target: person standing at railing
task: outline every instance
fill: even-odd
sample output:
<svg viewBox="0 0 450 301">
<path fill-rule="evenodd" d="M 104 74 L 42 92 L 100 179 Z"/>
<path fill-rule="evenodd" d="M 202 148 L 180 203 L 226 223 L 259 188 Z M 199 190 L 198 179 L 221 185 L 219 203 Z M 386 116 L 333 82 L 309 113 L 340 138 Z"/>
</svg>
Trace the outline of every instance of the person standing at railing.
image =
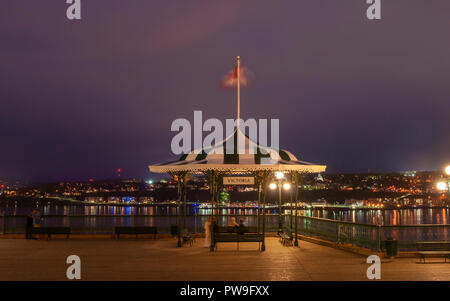
<svg viewBox="0 0 450 301">
<path fill-rule="evenodd" d="M 30 212 L 26 217 L 26 239 L 35 239 L 32 237 L 33 219 L 32 212 Z"/>
<path fill-rule="evenodd" d="M 378 226 L 382 226 L 383 224 L 383 218 L 379 212 L 377 214 L 377 224 Z"/>
<path fill-rule="evenodd" d="M 33 223 L 33 227 L 40 227 L 42 219 L 42 217 L 38 209 L 34 209 L 32 213 Z"/>
</svg>

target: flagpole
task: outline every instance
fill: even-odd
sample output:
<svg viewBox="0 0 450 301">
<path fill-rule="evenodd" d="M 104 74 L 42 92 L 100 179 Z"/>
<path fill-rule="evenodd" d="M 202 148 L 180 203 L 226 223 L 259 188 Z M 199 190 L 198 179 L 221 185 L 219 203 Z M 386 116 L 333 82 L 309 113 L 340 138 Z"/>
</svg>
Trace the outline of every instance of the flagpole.
<svg viewBox="0 0 450 301">
<path fill-rule="evenodd" d="M 240 56 L 237 56 L 237 125 L 238 131 L 240 128 Z"/>
</svg>

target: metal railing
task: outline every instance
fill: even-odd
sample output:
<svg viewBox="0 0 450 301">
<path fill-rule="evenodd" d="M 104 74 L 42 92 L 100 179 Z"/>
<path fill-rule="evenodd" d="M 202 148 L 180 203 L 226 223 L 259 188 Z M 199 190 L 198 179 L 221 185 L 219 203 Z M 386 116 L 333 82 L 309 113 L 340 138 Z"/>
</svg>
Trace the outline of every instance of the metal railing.
<svg viewBox="0 0 450 301">
<path fill-rule="evenodd" d="M 337 243 L 348 244 L 375 250 L 379 249 L 381 245 L 381 227 L 376 225 L 353 223 L 312 217 L 300 216 L 298 219 L 298 233 L 302 235 L 309 236 Z"/>
<path fill-rule="evenodd" d="M 398 242 L 398 246 L 400 250 L 416 250 L 416 245 L 414 244 L 418 241 L 450 241 L 450 225 L 446 224 L 445 225 L 437 224 L 424 224 L 420 225 L 406 225 L 386 226 L 382 226 L 381 239 L 383 241 L 390 238 L 395 238 Z"/>
<path fill-rule="evenodd" d="M 60 226 L 71 227 L 71 232 L 77 234 L 114 234 L 114 227 L 125 226 L 156 226 L 158 229 L 158 233 L 170 233 L 171 225 L 177 224 L 177 215 L 43 215 L 41 226 Z M 21 234 L 25 233 L 26 223 L 26 217 L 21 215 L 15 215 L 13 216 L 0 216 L 0 233 L 15 234 Z M 183 217 L 180 218 L 180 227 L 185 228 L 192 233 L 204 233 L 204 224 L 211 215 L 188 215 L 185 222 Z M 217 216 L 219 224 L 224 226 L 227 224 L 230 217 L 236 217 L 236 221 L 240 217 L 245 217 L 246 225 L 250 227 L 257 227 L 257 215 L 252 215 L 229 214 L 231 215 L 221 215 Z M 266 232 L 276 232 L 278 228 L 278 215 L 266 215 Z"/>
<path fill-rule="evenodd" d="M 340 244 L 348 244 L 379 251 L 383 250 L 384 241 L 388 239 L 394 239 L 398 241 L 398 246 L 399 250 L 407 251 L 416 249 L 415 243 L 418 241 L 450 241 L 450 225 L 433 224 L 431 225 L 388 225 L 384 226 L 376 225 L 364 224 L 310 217 L 300 216 L 298 219 L 298 233 L 307 236 L 315 237 Z"/>
<path fill-rule="evenodd" d="M 416 241 L 450 241 L 450 225 L 435 224 L 431 225 L 410 225 L 382 226 L 341 221 L 303 216 L 297 216 L 297 230 L 299 234 L 341 244 L 347 244 L 379 251 L 383 246 L 383 241 L 392 238 L 398 241 L 399 250 L 414 250 Z M 136 215 L 117 216 L 105 215 L 78 215 L 74 216 L 62 215 L 49 215 L 43 217 L 42 226 L 69 226 L 74 234 L 113 234 L 115 226 L 156 226 L 159 233 L 170 233 L 170 226 L 177 223 L 177 215 L 166 216 Z M 0 233 L 17 234 L 25 233 L 25 216 L 0 216 Z M 180 226 L 193 233 L 204 233 L 204 224 L 210 215 L 189 215 L 186 219 L 186 225 L 182 217 Z M 229 216 L 244 216 L 247 227 L 257 227 L 257 219 L 256 215 L 224 215 L 218 217 L 219 225 L 226 225 Z M 269 214 L 265 216 L 266 233 L 278 231 L 278 215 Z M 283 215 L 283 224 L 289 228 L 292 224 L 292 232 L 294 232 L 295 219 L 291 222 L 291 215 Z"/>
</svg>

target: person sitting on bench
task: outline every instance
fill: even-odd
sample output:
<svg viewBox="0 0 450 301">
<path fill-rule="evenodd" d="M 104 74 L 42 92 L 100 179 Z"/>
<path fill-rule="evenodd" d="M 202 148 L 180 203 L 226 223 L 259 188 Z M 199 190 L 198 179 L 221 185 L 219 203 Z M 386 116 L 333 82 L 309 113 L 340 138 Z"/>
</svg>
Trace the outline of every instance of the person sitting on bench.
<svg viewBox="0 0 450 301">
<path fill-rule="evenodd" d="M 236 223 L 235 217 L 232 217 L 229 221 L 227 226 L 229 227 L 233 227 L 234 226 L 238 227 L 239 225 L 240 224 Z"/>
<path fill-rule="evenodd" d="M 242 234 L 241 235 L 245 233 L 246 231 L 247 233 L 247 229 L 244 223 L 244 219 L 242 218 L 239 219 L 238 234 Z"/>
<path fill-rule="evenodd" d="M 26 239 L 36 239 L 32 237 L 33 224 L 33 218 L 32 213 L 29 213 L 26 217 Z"/>
</svg>

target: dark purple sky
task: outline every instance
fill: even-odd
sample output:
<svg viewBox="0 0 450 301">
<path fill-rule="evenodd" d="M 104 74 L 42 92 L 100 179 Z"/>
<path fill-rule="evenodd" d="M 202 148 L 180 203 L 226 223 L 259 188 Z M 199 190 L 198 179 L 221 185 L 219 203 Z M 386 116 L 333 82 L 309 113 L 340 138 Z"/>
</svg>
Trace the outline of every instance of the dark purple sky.
<svg viewBox="0 0 450 301">
<path fill-rule="evenodd" d="M 170 124 L 176 118 L 193 118 L 193 110 L 203 110 L 205 118 L 234 118 L 236 109 L 235 93 L 218 89 L 220 78 L 234 66 L 236 54 L 256 75 L 254 83 L 242 93 L 242 114 L 244 118 L 279 118 L 281 129 L 280 144 L 303 160 L 326 164 L 330 172 L 396 171 L 440 169 L 450 159 L 450 2 L 446 0 L 382 0 L 382 21 L 368 21 L 365 16 L 365 0 L 275 1 L 251 0 L 204 1 L 144 0 L 82 0 L 82 21 L 68 21 L 65 15 L 66 1 L 6 0 L 0 6 L 0 92 L 1 110 L 0 179 L 35 181 L 50 181 L 114 177 L 116 167 L 122 167 L 124 177 L 150 178 L 147 164 L 174 159 L 170 149 Z"/>
</svg>

